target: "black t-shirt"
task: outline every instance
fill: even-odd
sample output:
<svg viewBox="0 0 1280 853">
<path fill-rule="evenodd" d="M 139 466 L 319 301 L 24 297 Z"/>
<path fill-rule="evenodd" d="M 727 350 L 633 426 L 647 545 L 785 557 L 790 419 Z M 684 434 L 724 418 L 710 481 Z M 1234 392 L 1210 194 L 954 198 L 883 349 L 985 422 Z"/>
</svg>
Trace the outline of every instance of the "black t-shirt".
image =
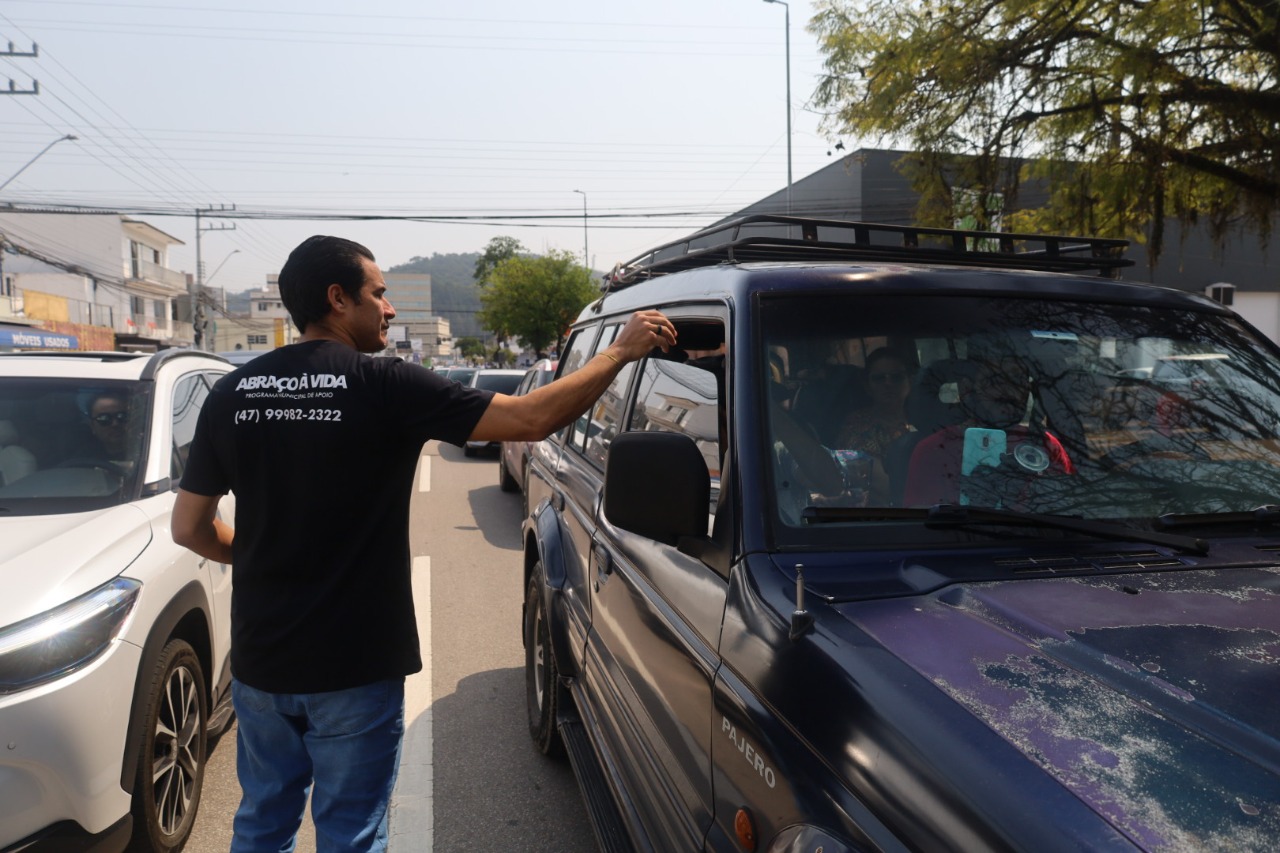
<svg viewBox="0 0 1280 853">
<path fill-rule="evenodd" d="M 412 483 L 423 443 L 429 439 L 464 444 L 492 398 L 492 393 L 463 387 L 430 370 L 394 359 L 371 359 L 340 343 L 316 341 L 292 345 L 264 354 L 220 380 L 202 409 L 181 485 L 190 492 L 213 497 L 233 490 L 236 496 L 232 606 L 232 671 L 238 680 L 263 691 L 285 693 L 321 692 L 349 688 L 415 672 L 422 666 L 412 596 L 408 522 Z"/>
</svg>

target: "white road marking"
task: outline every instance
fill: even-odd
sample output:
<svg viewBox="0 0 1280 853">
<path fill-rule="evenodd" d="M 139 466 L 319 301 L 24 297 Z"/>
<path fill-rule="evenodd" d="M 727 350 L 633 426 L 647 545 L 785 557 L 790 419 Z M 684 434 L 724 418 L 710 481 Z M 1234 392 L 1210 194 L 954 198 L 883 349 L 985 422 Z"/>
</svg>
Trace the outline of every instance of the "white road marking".
<svg viewBox="0 0 1280 853">
<path fill-rule="evenodd" d="M 419 492 L 429 492 L 431 480 L 431 456 L 425 454 L 420 457 L 419 488 Z"/>
<path fill-rule="evenodd" d="M 432 662 L 431 631 L 431 565 L 429 556 L 414 557 L 412 568 L 412 581 L 423 665 L 422 671 L 405 679 L 405 733 L 402 747 L 398 780 L 392 798 L 389 820 L 389 853 L 430 853 L 433 849 L 434 815 L 433 801 Z M 424 483 L 429 473 L 429 457 L 423 456 Z"/>
</svg>

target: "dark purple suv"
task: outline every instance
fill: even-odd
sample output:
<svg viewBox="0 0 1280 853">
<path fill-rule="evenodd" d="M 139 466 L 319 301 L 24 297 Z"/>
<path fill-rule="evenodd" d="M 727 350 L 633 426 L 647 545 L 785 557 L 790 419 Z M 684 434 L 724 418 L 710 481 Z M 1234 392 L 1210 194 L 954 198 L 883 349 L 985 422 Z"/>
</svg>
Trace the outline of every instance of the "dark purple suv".
<svg viewBox="0 0 1280 853">
<path fill-rule="evenodd" d="M 985 850 L 1273 850 L 1280 835 L 1280 423 L 1280 350 L 1227 308 L 1198 295 L 1119 281 L 1118 241 L 962 232 L 766 217 L 739 221 L 660 249 L 620 269 L 574 325 L 559 368 L 567 376 L 608 345 L 633 310 L 658 307 L 676 324 L 679 346 L 627 366 L 588 414 L 530 451 L 524 548 L 527 715 L 538 749 L 573 759 L 604 849 L 744 851 Z M 1167 365 L 1197 363 L 1193 382 Z"/>
</svg>

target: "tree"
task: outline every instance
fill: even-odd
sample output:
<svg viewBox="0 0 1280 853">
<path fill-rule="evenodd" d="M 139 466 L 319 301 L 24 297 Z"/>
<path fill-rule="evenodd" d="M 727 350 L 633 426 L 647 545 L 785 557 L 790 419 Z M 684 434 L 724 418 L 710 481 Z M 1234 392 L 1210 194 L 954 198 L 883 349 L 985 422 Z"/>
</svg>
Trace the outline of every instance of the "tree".
<svg viewBox="0 0 1280 853">
<path fill-rule="evenodd" d="M 507 236 L 499 236 L 491 239 L 479 257 L 476 261 L 473 275 L 475 283 L 482 288 L 487 284 L 494 269 L 502 262 L 526 252 L 525 247 L 515 238 Z"/>
<path fill-rule="evenodd" d="M 929 224 L 951 224 L 956 186 L 972 191 L 973 200 L 1016 191 L 1018 180 L 1046 179 L 1052 194 L 1046 206 L 1005 221 L 1015 230 L 1062 231 L 1142 239 L 1149 229 L 1152 258 L 1160 253 L 1164 217 L 1207 218 L 1219 239 L 1235 218 L 1250 220 L 1265 238 L 1280 199 L 1280 5 L 1273 0 L 822 0 L 810 25 L 825 56 L 825 73 L 815 93 L 816 104 L 831 111 L 825 129 L 839 135 L 889 138 L 920 152 L 910 173 L 922 196 L 922 217 Z M 1008 179 L 1006 164 L 1025 157 L 1034 164 Z"/>
<path fill-rule="evenodd" d="M 482 339 L 471 337 L 463 337 L 456 340 L 456 345 L 464 359 L 470 360 L 475 359 L 483 359 L 486 353 L 486 347 Z"/>
<path fill-rule="evenodd" d="M 515 256 L 499 262 L 489 275 L 489 284 L 481 294 L 481 321 L 488 328 L 515 336 L 541 356 L 556 342 L 583 307 L 601 294 L 590 280 L 589 270 L 576 263 L 573 253 L 553 250 L 543 257 Z"/>
</svg>

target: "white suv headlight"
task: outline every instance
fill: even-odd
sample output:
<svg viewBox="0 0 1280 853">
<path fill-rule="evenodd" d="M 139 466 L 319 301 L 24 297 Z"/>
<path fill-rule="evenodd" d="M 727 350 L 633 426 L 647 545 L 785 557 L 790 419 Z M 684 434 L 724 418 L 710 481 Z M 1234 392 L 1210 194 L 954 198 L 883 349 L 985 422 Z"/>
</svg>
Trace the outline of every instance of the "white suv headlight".
<svg viewBox="0 0 1280 853">
<path fill-rule="evenodd" d="M 0 630 L 0 695 L 25 690 L 67 674 L 87 664 L 100 655 L 118 634 L 137 598 L 142 583 L 130 579 L 116 578 L 92 591 L 53 609 Z"/>
</svg>

